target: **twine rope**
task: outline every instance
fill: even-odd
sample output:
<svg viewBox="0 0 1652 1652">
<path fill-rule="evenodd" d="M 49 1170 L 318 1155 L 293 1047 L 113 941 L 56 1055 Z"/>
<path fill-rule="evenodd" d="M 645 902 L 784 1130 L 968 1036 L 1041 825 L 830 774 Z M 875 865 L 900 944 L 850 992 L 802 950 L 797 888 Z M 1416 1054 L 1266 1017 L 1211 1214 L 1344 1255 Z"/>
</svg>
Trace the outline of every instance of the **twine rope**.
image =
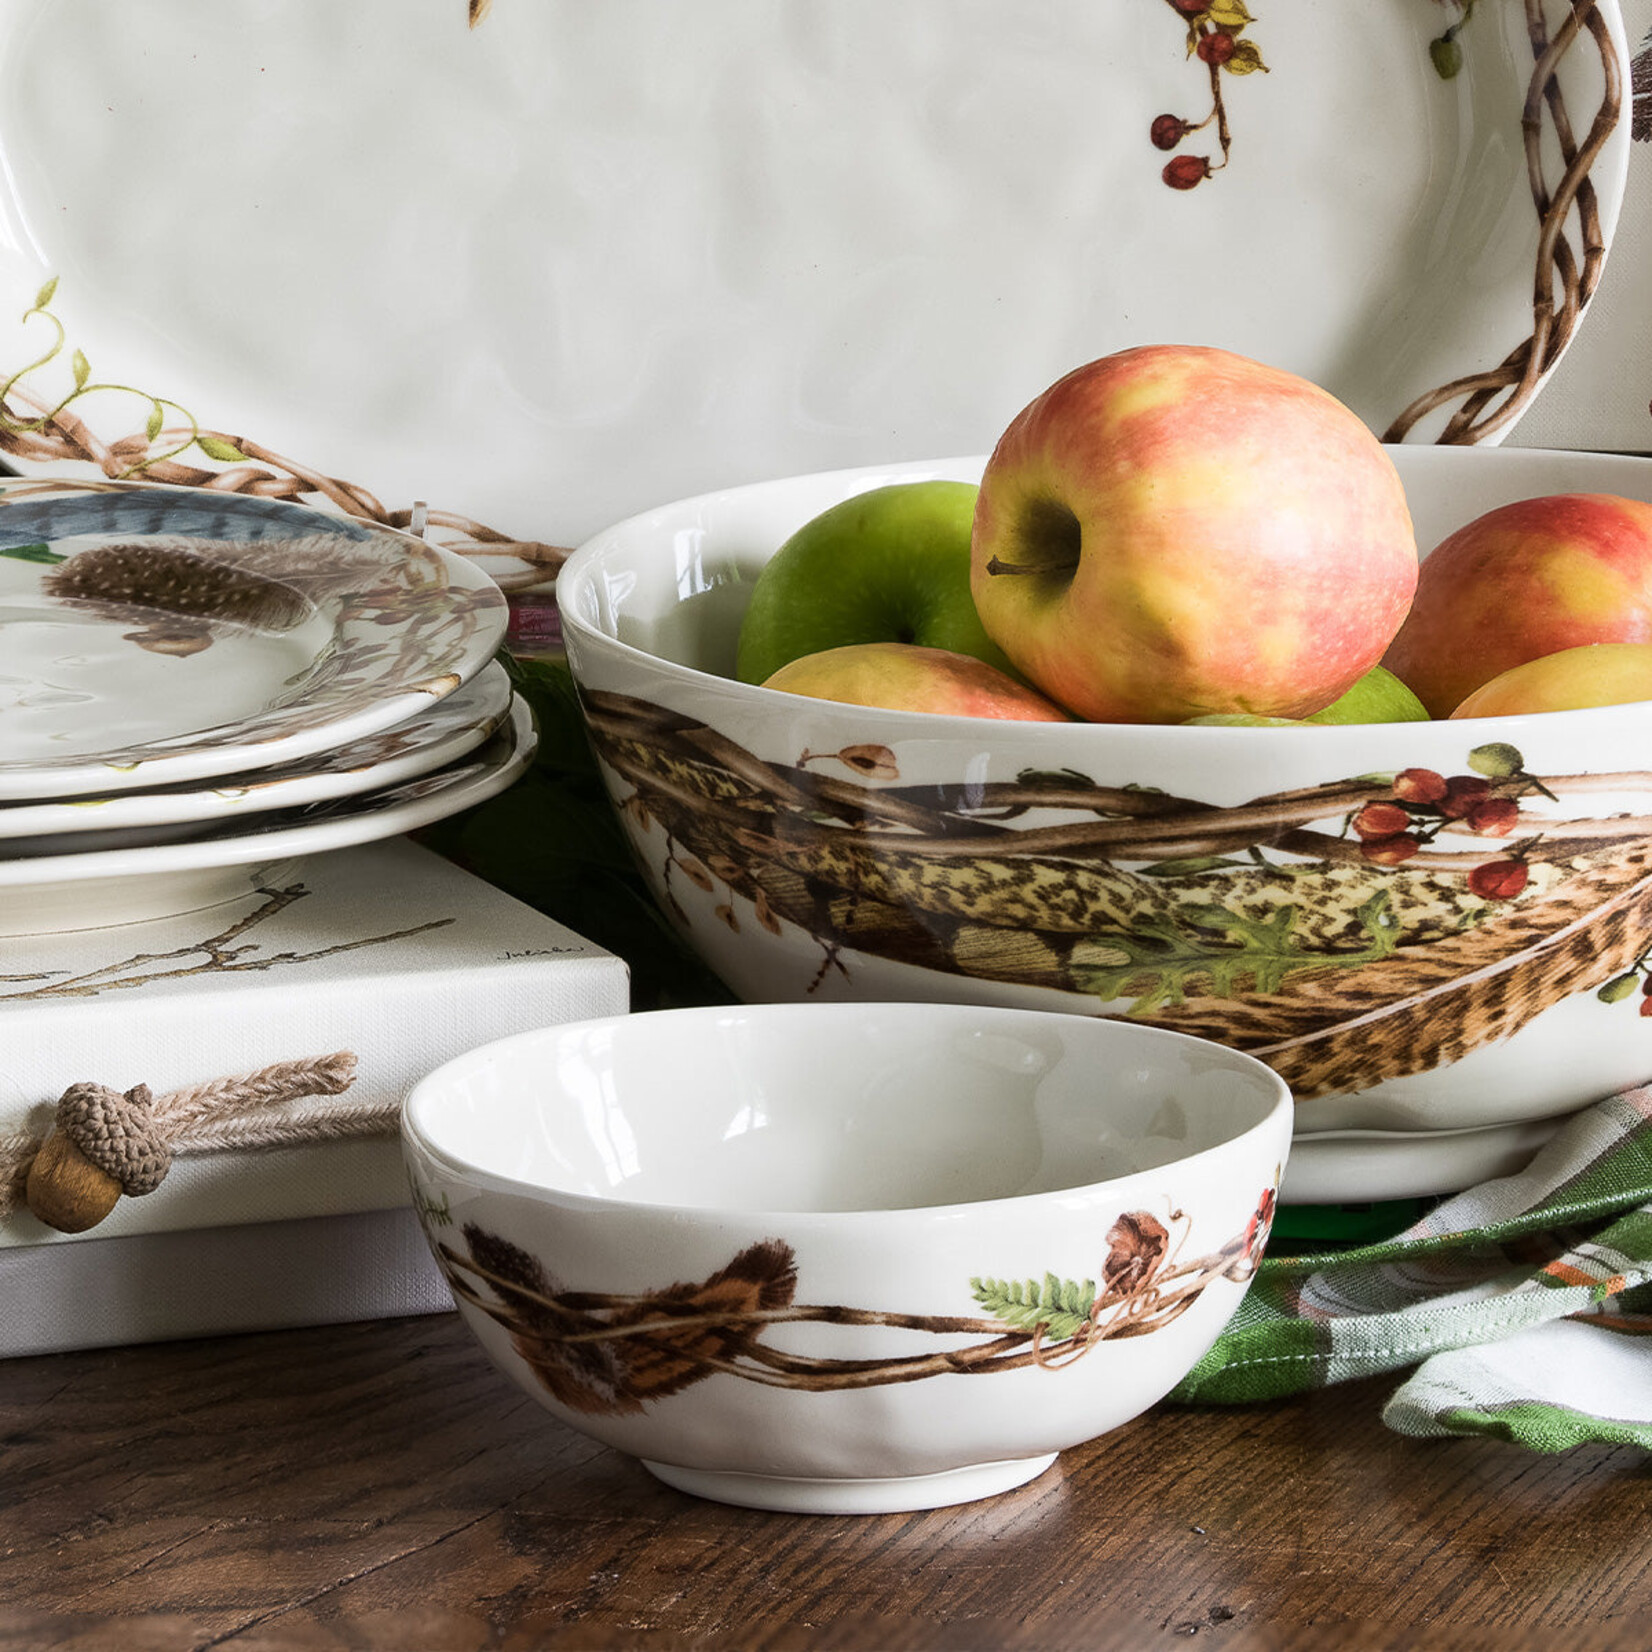
<svg viewBox="0 0 1652 1652">
<path fill-rule="evenodd" d="M 353 1052 L 342 1051 L 323 1056 L 279 1062 L 247 1073 L 184 1087 L 155 1098 L 144 1084 L 123 1093 L 90 1081 L 70 1085 L 57 1105 L 52 1127 L 63 1130 L 92 1162 L 114 1177 L 128 1195 L 138 1196 L 158 1186 L 176 1156 L 226 1150 L 263 1150 L 394 1133 L 397 1111 L 394 1099 L 280 1116 L 271 1111 L 282 1104 L 310 1097 L 341 1094 L 355 1082 L 357 1060 Z M 23 1197 L 30 1167 L 50 1131 L 51 1127 L 0 1135 L 0 1221 L 9 1216 Z"/>
</svg>

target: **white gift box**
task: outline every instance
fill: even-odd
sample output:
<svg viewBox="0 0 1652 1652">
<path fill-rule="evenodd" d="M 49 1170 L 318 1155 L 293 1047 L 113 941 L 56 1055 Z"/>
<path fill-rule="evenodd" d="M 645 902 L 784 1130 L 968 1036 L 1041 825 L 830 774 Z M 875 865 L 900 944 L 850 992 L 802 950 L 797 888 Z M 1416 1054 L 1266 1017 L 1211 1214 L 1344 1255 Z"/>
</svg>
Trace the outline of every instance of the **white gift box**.
<svg viewBox="0 0 1652 1652">
<path fill-rule="evenodd" d="M 349 1051 L 357 1060 L 350 1089 L 258 1110 L 301 1131 L 320 1117 L 390 1113 L 415 1079 L 467 1048 L 535 1026 L 626 1011 L 629 977 L 623 961 L 418 845 L 398 840 L 315 857 L 278 885 L 192 914 L 156 922 L 0 941 L 0 1137 L 44 1133 L 61 1092 L 80 1080 L 123 1090 L 145 1083 L 155 1096 L 285 1062 Z M 397 1139 L 387 1134 L 178 1155 L 157 1190 L 122 1199 L 100 1224 L 74 1236 L 44 1225 L 21 1202 L 0 1225 L 0 1355 L 447 1309 L 451 1300 L 416 1236 Z"/>
</svg>

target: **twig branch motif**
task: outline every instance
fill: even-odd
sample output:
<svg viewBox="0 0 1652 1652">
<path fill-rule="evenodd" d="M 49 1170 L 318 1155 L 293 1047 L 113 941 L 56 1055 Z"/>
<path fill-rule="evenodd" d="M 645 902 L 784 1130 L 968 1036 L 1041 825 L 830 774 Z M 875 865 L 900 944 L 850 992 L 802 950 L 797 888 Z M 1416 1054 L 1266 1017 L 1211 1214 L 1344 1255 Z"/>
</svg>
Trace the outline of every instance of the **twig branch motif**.
<svg viewBox="0 0 1652 1652">
<path fill-rule="evenodd" d="M 259 954 L 258 943 L 236 945 L 240 938 L 310 893 L 301 883 L 276 890 L 262 889 L 256 892 L 264 898 L 258 906 L 207 938 L 160 953 L 143 953 L 70 976 L 55 977 L 20 991 L 0 993 L 0 1001 L 26 1001 L 87 996 L 202 975 L 263 971 L 283 965 L 301 964 L 411 937 L 452 924 L 453 918 L 434 919 L 405 929 L 336 943 L 306 951 L 292 950 Z M 39 977 L 5 978 L 27 980 Z"/>
<path fill-rule="evenodd" d="M 1385 441 L 1400 442 L 1429 414 L 1460 401 L 1437 440 L 1450 446 L 1478 443 L 1506 428 L 1526 409 L 1547 372 L 1558 362 L 1598 285 L 1607 253 L 1599 206 L 1590 171 L 1622 116 L 1623 75 L 1611 34 L 1595 0 L 1566 0 L 1564 21 L 1551 38 L 1544 0 L 1524 0 L 1534 64 L 1522 115 L 1522 134 L 1530 189 L 1540 232 L 1533 275 L 1531 335 L 1492 368 L 1464 375 L 1417 398 L 1394 419 L 1382 436 Z M 1604 80 L 1601 101 L 1581 141 L 1576 137 L 1558 80 L 1562 62 L 1586 34 L 1596 50 Z M 1551 129 L 1563 171 L 1552 187 L 1545 174 L 1545 126 Z M 1431 50 L 1437 69 L 1442 68 L 1441 37 Z M 1575 216 L 1575 247 L 1566 227 Z"/>
<path fill-rule="evenodd" d="M 1185 1214 L 1172 1211 L 1169 1228 L 1149 1211 L 1126 1212 L 1110 1228 L 1100 1281 L 972 1279 L 971 1293 L 985 1315 L 929 1315 L 795 1302 L 797 1266 L 790 1244 L 773 1238 L 748 1247 L 706 1280 L 631 1296 L 561 1288 L 536 1257 L 472 1223 L 463 1230 L 469 1253 L 433 1237 L 435 1253 L 457 1298 L 500 1324 L 551 1395 L 577 1412 L 629 1414 L 718 1373 L 774 1387 L 820 1391 L 888 1386 L 945 1374 L 978 1375 L 1035 1367 L 1059 1371 L 1106 1341 L 1148 1334 L 1182 1316 L 1216 1280 L 1248 1281 L 1266 1242 L 1276 1198 L 1269 1186 L 1243 1232 L 1195 1262 L 1177 1261 L 1189 1229 Z M 805 1322 L 854 1327 L 879 1326 L 939 1337 L 984 1339 L 962 1346 L 873 1358 L 803 1356 L 772 1347 L 762 1337 L 775 1325 Z"/>
<path fill-rule="evenodd" d="M 369 490 L 282 455 L 245 436 L 206 429 L 180 404 L 123 383 L 96 379 L 84 354 L 78 348 L 69 354 L 71 384 L 62 394 L 49 397 L 37 393 L 28 382 L 61 358 L 69 345 L 64 325 L 51 308 L 58 284 L 55 276 L 45 283 L 21 319 L 46 328 L 50 340 L 38 355 L 0 382 L 0 451 L 30 466 L 94 465 L 108 479 L 150 481 L 284 501 L 317 501 L 352 517 L 407 532 L 413 524 L 413 508 L 390 510 Z M 527 565 L 524 572 L 500 575 L 499 583 L 509 590 L 535 585 L 556 573 L 570 548 L 516 538 L 459 513 L 430 508 L 424 518 L 446 549 L 470 556 L 508 557 Z M 146 418 L 143 429 L 105 441 L 79 411 L 94 397 L 99 405 L 124 397 L 135 400 Z"/>
</svg>

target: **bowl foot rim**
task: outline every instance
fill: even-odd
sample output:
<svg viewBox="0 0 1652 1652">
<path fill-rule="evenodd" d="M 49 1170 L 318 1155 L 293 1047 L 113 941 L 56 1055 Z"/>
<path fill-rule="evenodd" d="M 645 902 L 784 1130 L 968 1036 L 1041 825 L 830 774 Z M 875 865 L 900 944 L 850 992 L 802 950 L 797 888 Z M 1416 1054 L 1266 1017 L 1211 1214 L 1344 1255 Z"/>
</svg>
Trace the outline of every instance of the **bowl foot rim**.
<svg viewBox="0 0 1652 1652">
<path fill-rule="evenodd" d="M 643 1458 L 642 1466 L 667 1485 L 695 1496 L 736 1506 L 792 1513 L 831 1514 L 866 1514 L 921 1511 L 975 1501 L 1015 1489 L 1038 1477 L 1056 1462 L 1057 1452 L 1037 1456 L 973 1464 L 935 1473 L 881 1478 L 783 1476 L 684 1467 Z"/>
</svg>

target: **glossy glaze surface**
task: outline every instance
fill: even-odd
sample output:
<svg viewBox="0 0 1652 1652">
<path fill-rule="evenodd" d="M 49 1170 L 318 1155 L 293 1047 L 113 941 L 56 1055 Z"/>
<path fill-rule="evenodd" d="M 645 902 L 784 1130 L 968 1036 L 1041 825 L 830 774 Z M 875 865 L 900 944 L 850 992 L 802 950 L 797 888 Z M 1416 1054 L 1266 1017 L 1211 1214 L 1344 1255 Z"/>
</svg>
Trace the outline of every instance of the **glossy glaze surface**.
<svg viewBox="0 0 1652 1652">
<path fill-rule="evenodd" d="M 841 1004 L 657 1013 L 522 1036 L 450 1066 L 408 1101 L 408 1127 L 437 1155 L 493 1179 L 580 1199 L 746 1212 L 871 1212 L 969 1204 L 1072 1191 L 1209 1151 L 1259 1126 L 1278 1103 L 1280 1088 L 1267 1069 L 1215 1046 L 1151 1029 L 1025 1012 Z"/>
</svg>

